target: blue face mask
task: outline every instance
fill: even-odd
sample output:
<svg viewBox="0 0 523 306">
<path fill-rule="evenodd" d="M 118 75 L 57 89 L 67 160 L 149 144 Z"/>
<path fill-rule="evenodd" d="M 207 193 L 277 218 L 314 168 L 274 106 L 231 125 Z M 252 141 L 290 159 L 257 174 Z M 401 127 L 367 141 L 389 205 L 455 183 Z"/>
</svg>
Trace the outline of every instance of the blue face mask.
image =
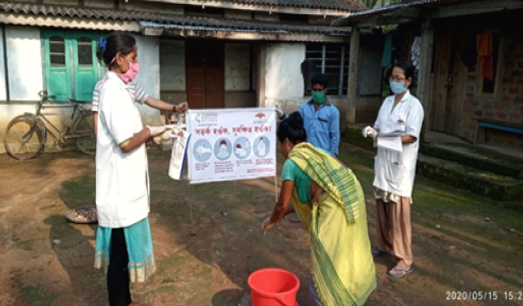
<svg viewBox="0 0 523 306">
<path fill-rule="evenodd" d="M 407 90 L 404 83 L 402 82 L 398 82 L 390 80 L 390 84 L 391 90 L 395 95 L 401 94 Z"/>
</svg>

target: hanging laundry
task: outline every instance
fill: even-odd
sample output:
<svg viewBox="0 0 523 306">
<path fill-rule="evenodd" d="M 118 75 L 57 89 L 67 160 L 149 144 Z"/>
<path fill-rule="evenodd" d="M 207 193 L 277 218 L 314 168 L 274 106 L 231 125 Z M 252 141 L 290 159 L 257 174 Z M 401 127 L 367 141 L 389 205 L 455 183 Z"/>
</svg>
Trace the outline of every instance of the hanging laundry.
<svg viewBox="0 0 523 306">
<path fill-rule="evenodd" d="M 478 54 L 480 58 L 480 76 L 487 79 L 492 80 L 493 78 L 493 66 L 492 43 L 492 33 L 489 31 L 487 31 L 477 35 L 477 48 Z"/>
<path fill-rule="evenodd" d="M 477 50 L 477 41 L 476 37 L 469 37 L 466 43 L 461 52 L 460 61 L 468 68 L 472 68 L 476 66 L 477 62 L 478 53 Z"/>
<path fill-rule="evenodd" d="M 411 48 L 411 61 L 412 65 L 418 69 L 419 69 L 419 63 L 421 51 L 421 38 L 420 36 L 416 36 L 414 39 L 414 41 Z"/>
<path fill-rule="evenodd" d="M 391 63 L 392 57 L 392 37 L 391 33 L 387 33 L 385 43 L 384 50 L 381 65 L 382 68 L 388 67 Z"/>
</svg>

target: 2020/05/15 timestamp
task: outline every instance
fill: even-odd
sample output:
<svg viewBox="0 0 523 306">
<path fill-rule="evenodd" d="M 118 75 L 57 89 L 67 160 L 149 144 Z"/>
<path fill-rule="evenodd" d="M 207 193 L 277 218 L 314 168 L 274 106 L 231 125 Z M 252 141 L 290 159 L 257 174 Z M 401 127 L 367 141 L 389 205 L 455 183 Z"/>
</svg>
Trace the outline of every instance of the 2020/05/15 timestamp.
<svg viewBox="0 0 523 306">
<path fill-rule="evenodd" d="M 518 301 L 523 301 L 523 291 L 506 291 L 502 292 L 492 291 L 446 291 L 446 299 L 449 300 L 493 300 L 493 301 L 497 300 Z"/>
</svg>

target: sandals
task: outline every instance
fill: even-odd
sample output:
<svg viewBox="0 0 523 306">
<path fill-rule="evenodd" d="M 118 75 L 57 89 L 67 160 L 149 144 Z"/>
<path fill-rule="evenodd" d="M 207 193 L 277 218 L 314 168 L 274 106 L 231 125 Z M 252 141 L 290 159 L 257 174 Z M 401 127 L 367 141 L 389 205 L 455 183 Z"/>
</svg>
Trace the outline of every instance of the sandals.
<svg viewBox="0 0 523 306">
<path fill-rule="evenodd" d="M 394 256 L 394 254 L 393 253 L 389 253 L 381 250 L 377 247 L 373 247 L 372 250 L 372 256 L 375 257 L 381 257 L 379 256 L 387 257 Z"/>
<path fill-rule="evenodd" d="M 296 213 L 294 213 L 290 216 L 289 221 L 292 223 L 301 223 L 301 221 Z"/>
<path fill-rule="evenodd" d="M 406 269 L 398 268 L 396 265 L 392 270 L 387 273 L 390 277 L 396 278 L 400 278 L 412 273 L 413 272 L 413 268 Z"/>
</svg>

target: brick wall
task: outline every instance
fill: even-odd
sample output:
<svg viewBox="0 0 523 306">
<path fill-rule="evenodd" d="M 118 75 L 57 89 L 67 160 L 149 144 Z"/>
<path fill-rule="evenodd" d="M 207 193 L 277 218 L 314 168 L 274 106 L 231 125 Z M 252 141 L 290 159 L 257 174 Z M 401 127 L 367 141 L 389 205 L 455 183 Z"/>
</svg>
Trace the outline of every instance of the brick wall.
<svg viewBox="0 0 523 306">
<path fill-rule="evenodd" d="M 523 36 L 519 33 L 512 31 L 506 31 L 503 33 L 502 48 L 502 60 L 497 72 L 501 73 L 498 91 L 495 96 L 491 97 L 482 96 L 479 92 L 480 81 L 479 72 L 479 60 L 477 67 L 467 70 L 464 86 L 464 92 L 462 108 L 462 118 L 460 124 L 460 136 L 472 141 L 474 137 L 476 122 L 473 118 L 474 116 L 509 122 L 519 124 L 523 124 Z M 491 144 L 506 145 L 523 148 L 523 136 L 494 130 L 488 128 L 486 140 L 484 136 L 484 131 L 480 128 L 478 135 L 478 142 Z"/>
</svg>

